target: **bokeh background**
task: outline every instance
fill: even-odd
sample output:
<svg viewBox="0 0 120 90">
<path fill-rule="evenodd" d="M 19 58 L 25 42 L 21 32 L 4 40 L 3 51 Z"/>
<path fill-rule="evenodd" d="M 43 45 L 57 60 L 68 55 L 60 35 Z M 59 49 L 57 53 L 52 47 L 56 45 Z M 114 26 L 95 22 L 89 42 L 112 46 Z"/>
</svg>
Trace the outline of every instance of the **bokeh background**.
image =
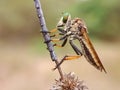
<svg viewBox="0 0 120 90">
<path fill-rule="evenodd" d="M 53 73 L 52 68 L 56 65 L 51 60 L 45 44 L 42 36 L 40 33 L 40 27 L 38 19 L 36 13 L 33 0 L 0 0 L 0 90 L 49 90 L 54 82 L 54 80 L 59 78 L 59 75 L 56 69 Z M 90 90 L 120 90 L 120 69 L 119 71 L 120 65 L 120 41 L 119 43 L 120 37 L 120 0 L 41 0 L 41 2 L 48 29 L 50 30 L 54 28 L 62 15 L 63 12 L 68 12 L 72 14 L 72 18 L 77 17 L 84 19 L 88 28 L 89 34 L 94 46 L 100 57 L 103 64 L 107 71 L 108 74 L 102 73 L 97 70 L 92 66 L 82 57 L 78 60 L 68 61 L 64 62 L 61 67 L 64 73 L 74 72 L 80 79 L 85 81 L 86 85 L 88 86 Z M 75 54 L 68 43 L 64 48 L 55 48 L 55 51 L 59 59 L 60 60 L 65 54 L 71 55 Z"/>
</svg>

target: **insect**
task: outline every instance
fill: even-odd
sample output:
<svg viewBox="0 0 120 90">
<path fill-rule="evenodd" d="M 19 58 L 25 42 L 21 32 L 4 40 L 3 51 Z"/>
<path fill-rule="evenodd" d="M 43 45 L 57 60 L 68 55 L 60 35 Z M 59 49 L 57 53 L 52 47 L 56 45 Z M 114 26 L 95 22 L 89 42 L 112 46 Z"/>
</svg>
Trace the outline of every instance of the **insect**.
<svg viewBox="0 0 120 90">
<path fill-rule="evenodd" d="M 101 71 L 103 70 L 106 74 L 106 71 L 97 54 L 88 36 L 88 33 L 87 28 L 83 20 L 79 18 L 77 18 L 71 19 L 71 17 L 69 13 L 65 13 L 61 18 L 57 25 L 57 27 L 56 27 L 59 32 L 59 36 L 60 35 L 62 36 L 58 39 L 53 39 L 53 41 L 62 41 L 64 42 L 60 45 L 56 44 L 54 44 L 54 46 L 63 47 L 66 45 L 66 44 L 68 40 L 70 44 L 73 49 L 77 55 L 73 56 L 67 56 L 69 55 L 64 56 L 64 57 L 60 62 L 55 68 L 55 69 L 60 65 L 61 65 L 64 60 L 71 60 L 79 58 L 82 56 L 84 56 L 88 62 L 96 68 Z M 81 51 L 73 42 L 74 40 L 78 40 L 80 44 L 81 47 Z M 55 35 L 54 35 L 50 37 L 55 37 Z M 50 32 L 52 32 L 56 31 L 54 30 L 52 31 Z"/>
</svg>

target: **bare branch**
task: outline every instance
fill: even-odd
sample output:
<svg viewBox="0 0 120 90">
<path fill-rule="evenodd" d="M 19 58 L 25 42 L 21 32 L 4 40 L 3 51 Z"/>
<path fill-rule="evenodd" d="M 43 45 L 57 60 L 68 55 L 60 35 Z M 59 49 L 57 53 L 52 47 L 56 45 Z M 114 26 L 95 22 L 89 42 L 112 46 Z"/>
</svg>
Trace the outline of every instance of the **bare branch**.
<svg viewBox="0 0 120 90">
<path fill-rule="evenodd" d="M 42 29 L 42 31 L 41 31 L 43 35 L 45 42 L 47 46 L 48 51 L 49 49 L 50 55 L 52 60 L 55 61 L 56 65 L 59 63 L 56 55 L 54 51 L 53 44 L 51 43 L 51 39 L 49 33 L 48 34 L 48 29 L 47 29 L 44 17 L 43 12 L 41 6 L 41 4 L 39 0 L 34 0 L 35 5 L 37 13 L 39 19 L 40 25 Z M 63 79 L 63 75 L 62 71 L 60 67 L 57 68 L 61 77 L 61 79 Z"/>
</svg>

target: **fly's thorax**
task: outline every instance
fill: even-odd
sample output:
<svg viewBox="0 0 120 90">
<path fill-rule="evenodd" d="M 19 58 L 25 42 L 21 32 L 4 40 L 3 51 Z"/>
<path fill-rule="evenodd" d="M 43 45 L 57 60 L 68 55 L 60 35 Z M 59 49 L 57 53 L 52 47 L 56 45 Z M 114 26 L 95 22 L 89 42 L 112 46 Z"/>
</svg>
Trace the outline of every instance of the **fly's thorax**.
<svg viewBox="0 0 120 90">
<path fill-rule="evenodd" d="M 87 28 L 84 21 L 83 20 L 79 18 L 76 18 L 71 21 L 71 25 L 72 29 L 71 28 L 72 31 L 81 32 L 82 28 L 83 29 L 87 31 Z"/>
<path fill-rule="evenodd" d="M 83 27 L 83 25 L 81 24 L 79 20 L 81 19 L 76 18 L 78 19 L 73 19 L 71 22 L 71 23 L 70 27 L 69 32 L 70 30 L 73 35 L 77 35 L 81 36 L 82 34 L 81 30 Z"/>
</svg>

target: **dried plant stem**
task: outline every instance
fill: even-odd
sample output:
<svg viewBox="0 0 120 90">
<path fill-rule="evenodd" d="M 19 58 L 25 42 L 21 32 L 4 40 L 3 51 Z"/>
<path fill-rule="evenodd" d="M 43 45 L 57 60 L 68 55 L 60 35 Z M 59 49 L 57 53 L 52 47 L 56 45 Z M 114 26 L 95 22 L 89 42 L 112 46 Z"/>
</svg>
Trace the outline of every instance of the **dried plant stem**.
<svg viewBox="0 0 120 90">
<path fill-rule="evenodd" d="M 56 80 L 51 89 L 49 90 L 89 90 L 84 81 L 79 79 L 75 74 L 73 71 L 72 73 L 64 74 L 64 79 L 62 80 Z"/>
<path fill-rule="evenodd" d="M 49 50 L 52 61 L 55 61 L 56 65 L 59 63 L 56 55 L 54 51 L 53 44 L 51 43 L 51 39 L 49 33 L 44 33 L 49 31 L 47 30 L 49 29 L 47 29 L 44 17 L 43 12 L 41 6 L 41 4 L 39 0 L 34 0 L 35 5 L 37 13 L 39 20 L 42 31 L 41 31 L 43 35 L 45 42 L 47 46 L 48 51 Z M 60 66 L 57 68 L 61 77 L 62 80 L 63 78 L 63 74 L 61 69 Z"/>
</svg>

